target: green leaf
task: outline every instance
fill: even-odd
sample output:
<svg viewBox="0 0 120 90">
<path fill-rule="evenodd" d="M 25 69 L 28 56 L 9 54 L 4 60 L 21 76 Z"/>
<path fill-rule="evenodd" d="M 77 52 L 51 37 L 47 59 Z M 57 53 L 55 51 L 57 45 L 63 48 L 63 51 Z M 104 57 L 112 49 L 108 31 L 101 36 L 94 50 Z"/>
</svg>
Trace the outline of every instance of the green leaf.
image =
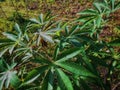
<svg viewBox="0 0 120 90">
<path fill-rule="evenodd" d="M 96 15 L 98 12 L 96 10 L 92 9 L 88 9 L 83 11 L 82 11 L 79 13 L 77 14 L 84 15 Z"/>
<path fill-rule="evenodd" d="M 115 2 L 115 0 L 111 0 L 111 2 L 110 0 L 112 9 L 113 11 L 115 7 L 114 8 Z"/>
<path fill-rule="evenodd" d="M 97 15 L 82 15 L 84 16 L 80 16 L 77 20 L 77 21 L 84 22 L 89 19 L 92 18 L 93 18 Z"/>
<path fill-rule="evenodd" d="M 20 86 L 21 82 L 17 75 L 13 73 L 12 74 L 12 78 L 10 79 L 10 83 L 14 88 L 18 88 Z"/>
<path fill-rule="evenodd" d="M 72 58 L 77 55 L 81 52 L 81 49 L 79 48 L 73 48 L 69 49 L 65 51 L 61 54 L 59 56 L 56 62 L 62 62 L 70 59 L 71 58 Z"/>
<path fill-rule="evenodd" d="M 48 35 L 44 32 L 40 32 L 40 35 L 42 38 L 44 40 L 51 43 L 55 43 L 54 42 L 51 36 Z"/>
<path fill-rule="evenodd" d="M 68 26 L 65 26 L 65 33 L 68 37 L 69 33 L 69 29 Z"/>
<path fill-rule="evenodd" d="M 60 50 L 59 46 L 57 45 L 54 52 L 54 59 L 55 61 L 57 57 Z"/>
<path fill-rule="evenodd" d="M 39 17 L 40 23 L 41 23 L 45 22 L 43 21 L 44 17 L 43 19 L 43 14 L 40 14 Z"/>
<path fill-rule="evenodd" d="M 15 41 L 17 41 L 17 36 L 16 35 L 12 33 L 4 32 L 3 35 L 7 37 L 9 39 Z"/>
<path fill-rule="evenodd" d="M 9 52 L 11 55 L 16 45 L 11 45 L 9 48 Z"/>
<path fill-rule="evenodd" d="M 90 23 L 94 22 L 95 18 L 96 19 L 95 15 L 94 17 L 90 17 L 90 19 L 85 21 L 84 24 L 79 28 L 82 29 L 86 27 L 86 26 L 92 24 Z"/>
<path fill-rule="evenodd" d="M 90 70 L 94 72 L 95 70 L 93 67 L 93 66 L 90 61 L 90 60 L 83 51 L 82 54 L 83 52 L 83 56 L 82 57 L 85 63 L 89 69 Z"/>
<path fill-rule="evenodd" d="M 0 90 L 1 90 L 1 89 L 3 86 L 3 84 L 5 84 L 5 88 L 8 88 L 10 83 L 13 87 L 18 88 L 20 84 L 21 84 L 19 79 L 16 75 L 17 72 L 15 71 L 7 71 L 5 72 L 0 73 L 2 76 L 0 78 L 0 83 L 1 81 L 0 85 Z"/>
<path fill-rule="evenodd" d="M 5 79 L 5 77 L 1 77 L 3 78 L 0 78 L 0 90 L 2 90 Z"/>
<path fill-rule="evenodd" d="M 35 23 L 39 24 L 41 23 L 37 20 L 33 18 L 31 19 L 30 20 L 30 21 Z"/>
<path fill-rule="evenodd" d="M 49 72 L 48 83 L 48 90 L 53 90 L 54 84 L 53 86 L 54 79 L 54 75 L 52 71 Z"/>
<path fill-rule="evenodd" d="M 35 80 L 44 72 L 45 72 L 46 69 L 48 69 L 48 65 L 44 65 L 46 66 L 43 66 L 36 68 L 29 72 L 24 81 L 23 85 L 31 83 Z"/>
<path fill-rule="evenodd" d="M 73 87 L 71 82 L 68 76 L 60 69 L 56 69 L 56 73 L 58 77 L 58 81 L 59 85 L 62 90 L 73 90 Z"/>
<path fill-rule="evenodd" d="M 58 87 L 57 85 L 57 89 L 55 90 L 62 90 L 59 85 Z"/>
<path fill-rule="evenodd" d="M 100 14 L 98 17 L 97 15 L 96 23 L 97 27 L 100 27 L 102 19 L 102 16 Z"/>
<path fill-rule="evenodd" d="M 102 3 L 95 3 L 93 4 L 96 9 L 97 9 L 99 13 L 102 13 L 101 4 Z"/>
<path fill-rule="evenodd" d="M 0 51 L 0 56 L 1 58 L 4 54 L 9 48 L 7 48 Z"/>
<path fill-rule="evenodd" d="M 13 71 L 13 70 L 16 65 L 16 63 L 11 63 L 13 64 L 9 65 L 8 64 L 5 60 L 1 58 L 0 61 L 0 65 L 1 71 L 0 69 L 1 74 L 0 72 L 0 90 L 1 90 L 1 89 L 3 86 L 4 84 L 6 89 L 7 87 L 8 89 L 10 83 L 12 86 L 16 88 L 17 87 L 21 84 L 21 83 L 19 79 L 16 74 L 17 72 L 18 71 Z"/>
<path fill-rule="evenodd" d="M 82 43 L 76 39 L 69 39 L 69 42 L 75 46 L 79 47 L 82 46 L 83 43 Z"/>
<path fill-rule="evenodd" d="M 3 45 L 3 43 L 7 43 L 14 42 L 12 40 L 8 39 L 0 39 L 0 46 L 2 42 Z"/>
<path fill-rule="evenodd" d="M 16 23 L 14 27 L 15 29 L 19 34 L 18 33 L 19 37 L 22 35 L 22 32 L 18 24 Z"/>
<path fill-rule="evenodd" d="M 78 30 L 79 26 L 78 25 L 74 25 L 76 26 L 73 26 L 69 33 L 69 36 L 73 34 L 74 34 L 75 31 Z"/>
<path fill-rule="evenodd" d="M 69 62 L 58 62 L 60 63 L 56 63 L 56 64 L 69 71 L 75 74 L 82 76 L 95 77 L 96 77 L 94 74 L 89 71 L 84 67 L 75 63 Z"/>
<path fill-rule="evenodd" d="M 41 90 L 53 90 L 54 84 L 53 85 L 54 80 L 54 76 L 53 69 L 52 67 L 48 72 L 45 78 L 44 78 Z"/>
<path fill-rule="evenodd" d="M 5 63 L 4 59 L 0 58 L 0 72 L 6 71 L 7 67 L 6 62 Z"/>
</svg>

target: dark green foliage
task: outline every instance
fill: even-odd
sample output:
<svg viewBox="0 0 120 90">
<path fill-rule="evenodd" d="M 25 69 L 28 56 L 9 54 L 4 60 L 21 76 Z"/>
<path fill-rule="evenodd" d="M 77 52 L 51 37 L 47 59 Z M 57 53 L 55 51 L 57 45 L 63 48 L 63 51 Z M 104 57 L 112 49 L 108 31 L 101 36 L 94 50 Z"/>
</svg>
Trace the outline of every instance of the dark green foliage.
<svg viewBox="0 0 120 90">
<path fill-rule="evenodd" d="M 116 51 L 116 46 L 119 47 L 120 45 L 120 39 L 117 38 L 108 42 L 101 38 L 100 39 L 100 34 L 108 21 L 110 21 L 109 16 L 119 8 L 119 2 L 112 0 L 102 0 L 102 2 L 94 2 L 93 8 L 85 10 L 79 13 L 81 15 L 76 21 L 75 19 L 73 27 L 68 24 L 60 22 L 55 22 L 53 17 L 48 14 L 45 15 L 41 14 L 38 17 L 38 19 L 33 18 L 27 21 L 29 23 L 17 13 L 16 12 L 12 20 L 16 21 L 13 31 L 7 32 L 2 32 L 5 37 L 4 39 L 0 39 L 0 90 L 5 88 L 10 89 L 12 88 L 16 90 L 74 90 L 93 90 L 93 87 L 99 88 L 102 90 L 111 90 L 112 81 L 112 77 L 115 72 L 120 69 L 120 53 Z M 27 23 L 23 26 L 21 26 L 23 22 Z M 100 69 L 104 69 L 104 72 Z M 55 0 L 51 0 L 51 2 L 53 1 Z"/>
</svg>

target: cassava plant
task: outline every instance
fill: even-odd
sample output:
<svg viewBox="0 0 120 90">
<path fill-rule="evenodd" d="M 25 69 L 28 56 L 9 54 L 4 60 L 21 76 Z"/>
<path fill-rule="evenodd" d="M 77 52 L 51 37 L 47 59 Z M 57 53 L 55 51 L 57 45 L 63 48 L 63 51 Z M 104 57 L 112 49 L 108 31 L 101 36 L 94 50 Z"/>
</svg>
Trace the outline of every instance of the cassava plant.
<svg viewBox="0 0 120 90">
<path fill-rule="evenodd" d="M 94 8 L 88 9 L 83 11 L 78 14 L 82 15 L 78 19 L 72 22 L 75 22 L 73 26 L 71 26 L 66 23 L 59 22 L 55 22 L 53 17 L 48 14 L 44 16 L 43 13 L 39 15 L 38 19 L 32 18 L 28 24 L 23 29 L 16 23 L 14 27 L 14 31 L 10 32 L 3 32 L 3 35 L 7 37 L 0 40 L 0 90 L 8 88 L 10 89 L 21 90 L 21 89 L 26 90 L 97 90 L 95 89 L 104 90 L 112 90 L 112 76 L 116 70 L 119 70 L 120 66 L 120 53 L 115 51 L 114 45 L 120 47 L 120 38 L 113 41 L 109 42 L 100 39 L 100 33 L 109 20 L 110 14 L 116 11 L 119 7 L 120 3 L 113 0 L 104 0 L 101 2 L 94 2 Z M 104 73 L 100 70 L 104 68 Z"/>
</svg>

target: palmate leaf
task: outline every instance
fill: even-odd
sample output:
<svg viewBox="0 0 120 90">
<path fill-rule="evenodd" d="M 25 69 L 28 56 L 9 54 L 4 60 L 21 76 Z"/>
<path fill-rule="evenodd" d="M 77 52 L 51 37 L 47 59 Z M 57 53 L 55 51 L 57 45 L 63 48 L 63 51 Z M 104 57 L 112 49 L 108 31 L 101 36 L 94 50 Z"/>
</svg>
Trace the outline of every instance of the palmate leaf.
<svg viewBox="0 0 120 90">
<path fill-rule="evenodd" d="M 18 63 L 12 62 L 10 66 L 3 58 L 0 58 L 0 65 L 1 71 L 0 72 L 4 72 L 14 69 L 14 68 L 17 64 Z"/>
<path fill-rule="evenodd" d="M 10 54 L 13 54 L 11 53 L 15 50 L 14 49 L 17 45 L 24 46 L 25 44 L 23 42 L 22 32 L 18 24 L 16 22 L 15 26 L 14 26 L 17 33 L 17 34 L 10 32 L 3 32 L 3 35 L 7 37 L 7 39 L 0 39 L 0 48 L 1 46 L 0 50 L 1 48 L 0 53 L 0 58 L 5 52 L 9 51 Z"/>
<path fill-rule="evenodd" d="M 3 62 L 3 58 L 0 62 L 0 66 L 2 70 L 2 72 L 0 74 L 0 90 L 2 90 L 2 89 L 5 84 L 5 88 L 6 88 L 10 87 L 8 86 L 11 85 L 15 88 L 18 88 L 21 83 L 17 75 L 16 76 L 17 71 L 13 71 L 13 69 L 16 65 L 16 63 L 11 64 L 10 67 L 4 60 Z M 4 71 L 3 72 L 3 70 L 4 70 Z"/>
<path fill-rule="evenodd" d="M 88 9 L 81 12 L 78 14 L 82 15 L 77 21 L 83 22 L 82 26 L 79 27 L 82 29 L 86 27 L 86 26 L 92 24 L 94 26 L 100 27 L 101 24 L 103 20 L 103 17 L 102 19 L 104 12 L 103 12 L 105 8 L 105 11 L 107 7 L 102 3 L 94 3 L 94 5 L 95 9 Z M 96 24 L 93 24 L 94 23 Z"/>
<path fill-rule="evenodd" d="M 58 77 L 58 83 L 61 89 L 62 90 L 73 90 L 73 87 L 71 82 L 68 76 L 60 69 L 56 69 L 56 73 Z"/>
<path fill-rule="evenodd" d="M 11 65 L 7 65 L 9 64 L 2 58 L 0 58 L 0 68 L 1 68 L 0 72 L 4 72 L 5 74 L 5 72 L 10 70 L 14 68 L 16 65 L 16 63 L 12 63 Z"/>
<path fill-rule="evenodd" d="M 119 9 L 120 7 L 120 1 L 116 0 L 107 0 L 109 1 L 105 0 L 104 1 L 104 5 L 105 3 L 104 7 L 106 7 L 107 11 L 105 12 L 109 11 L 109 13 L 113 12 Z"/>
<path fill-rule="evenodd" d="M 79 48 L 73 48 L 69 49 L 65 51 L 61 54 L 58 56 L 60 57 L 58 57 L 56 62 L 62 62 L 70 59 L 77 55 L 81 52 L 81 49 Z"/>
<path fill-rule="evenodd" d="M 75 63 L 69 62 L 58 62 L 60 63 L 56 63 L 56 64 L 65 69 L 77 75 L 83 76 L 94 77 L 98 77 L 92 73 L 84 67 L 79 65 Z"/>
</svg>

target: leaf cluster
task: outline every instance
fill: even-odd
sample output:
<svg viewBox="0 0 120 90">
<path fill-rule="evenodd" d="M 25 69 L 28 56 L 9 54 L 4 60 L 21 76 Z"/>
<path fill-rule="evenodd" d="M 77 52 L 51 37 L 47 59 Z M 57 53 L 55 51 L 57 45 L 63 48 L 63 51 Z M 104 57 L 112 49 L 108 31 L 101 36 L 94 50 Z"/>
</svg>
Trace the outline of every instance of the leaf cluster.
<svg viewBox="0 0 120 90">
<path fill-rule="evenodd" d="M 0 90 L 7 88 L 12 88 L 16 90 L 22 90 L 20 89 L 27 90 L 92 90 L 92 85 L 104 90 L 111 90 L 112 80 L 112 76 L 116 70 L 119 70 L 120 66 L 120 53 L 115 51 L 115 47 L 120 47 L 120 39 L 118 38 L 110 42 L 105 41 L 100 39 L 100 34 L 105 26 L 109 21 L 109 17 L 111 13 L 115 12 L 116 10 L 120 8 L 120 2 L 113 0 L 102 0 L 102 2 L 94 2 L 93 8 L 85 10 L 79 13 L 80 17 L 72 22 L 72 26 L 65 22 L 55 22 L 53 16 L 40 14 L 37 19 L 34 18 L 30 19 L 28 24 L 23 28 L 16 23 L 14 27 L 14 31 L 10 32 L 3 32 L 3 34 L 6 38 L 0 40 Z M 101 71 L 101 67 L 106 69 L 104 73 Z"/>
</svg>

